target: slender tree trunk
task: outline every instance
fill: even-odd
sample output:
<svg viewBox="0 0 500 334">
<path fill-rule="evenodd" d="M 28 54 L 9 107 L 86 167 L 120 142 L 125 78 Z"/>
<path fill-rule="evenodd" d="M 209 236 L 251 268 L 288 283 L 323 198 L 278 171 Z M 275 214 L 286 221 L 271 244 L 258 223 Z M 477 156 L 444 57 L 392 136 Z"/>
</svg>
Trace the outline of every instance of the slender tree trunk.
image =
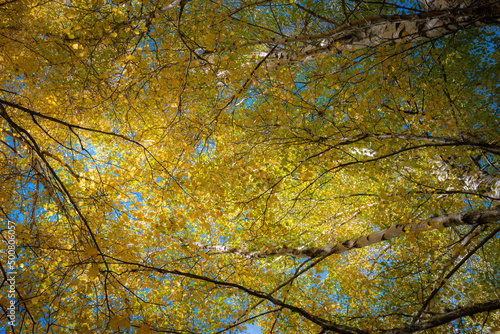
<svg viewBox="0 0 500 334">
<path fill-rule="evenodd" d="M 372 47 L 427 40 L 466 29 L 488 25 L 500 25 L 500 2 L 490 0 L 465 8 L 456 7 L 452 8 L 442 8 L 447 4 L 443 1 L 427 7 L 433 10 L 411 15 L 392 15 L 388 16 L 382 15 L 355 21 L 339 27 L 331 31 L 316 35 L 274 39 L 245 44 L 245 45 L 258 44 L 285 45 L 283 49 L 274 52 L 268 59 L 267 65 L 270 70 L 283 65 L 312 60 L 321 56 L 330 56 L 346 51 L 352 51 Z M 307 44 L 299 50 L 290 50 L 285 46 L 291 42 L 302 42 Z"/>
<path fill-rule="evenodd" d="M 475 226 L 495 222 L 500 220 L 500 206 L 493 208 L 445 215 L 429 219 L 416 223 L 403 224 L 395 225 L 383 230 L 364 236 L 329 245 L 318 247 L 301 249 L 291 248 L 281 248 L 273 250 L 263 251 L 250 251 L 238 248 L 220 245 L 204 245 L 200 243 L 194 243 L 194 245 L 205 251 L 221 254 L 236 254 L 251 259 L 255 259 L 282 256 L 289 256 L 297 258 L 316 258 L 337 253 L 342 253 L 354 249 L 368 246 L 398 237 L 404 233 L 413 232 L 419 233 L 436 229 L 457 226 L 468 225 Z"/>
</svg>

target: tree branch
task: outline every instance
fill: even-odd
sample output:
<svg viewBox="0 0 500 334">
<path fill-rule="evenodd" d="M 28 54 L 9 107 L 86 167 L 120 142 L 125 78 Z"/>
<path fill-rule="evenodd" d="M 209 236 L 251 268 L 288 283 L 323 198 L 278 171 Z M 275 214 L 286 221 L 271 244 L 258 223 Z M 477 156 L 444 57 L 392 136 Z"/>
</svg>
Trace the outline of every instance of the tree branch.
<svg viewBox="0 0 500 334">
<path fill-rule="evenodd" d="M 272 296 L 271 294 L 252 289 L 238 284 L 224 281 L 219 281 L 212 278 L 187 272 L 175 269 L 173 270 L 169 270 L 143 264 L 125 261 L 104 254 L 104 257 L 121 262 L 121 263 L 139 267 L 139 269 L 132 269 L 132 271 L 140 271 L 144 270 L 164 274 L 176 275 L 210 283 L 220 286 L 224 286 L 237 289 L 251 296 L 266 300 L 277 306 L 279 306 L 299 315 L 318 325 L 329 330 L 333 330 L 340 334 L 368 334 L 368 332 L 363 330 L 335 323 L 312 314 L 309 312 L 299 307 L 288 304 Z"/>
<path fill-rule="evenodd" d="M 493 300 L 481 303 L 477 303 L 469 306 L 463 307 L 459 307 L 444 314 L 430 319 L 424 322 L 411 325 L 401 328 L 393 329 L 381 332 L 381 333 L 386 334 L 407 334 L 432 328 L 442 325 L 463 317 L 467 316 L 471 316 L 478 313 L 497 310 L 500 309 L 500 299 L 495 299 L 497 300 Z"/>
<path fill-rule="evenodd" d="M 250 259 L 256 259 L 280 256 L 289 256 L 297 258 L 317 258 L 345 252 L 354 249 L 368 246 L 398 237 L 405 232 L 420 232 L 434 230 L 438 228 L 467 225 L 476 226 L 485 224 L 495 222 L 500 220 L 500 206 L 493 208 L 450 214 L 424 220 L 417 223 L 411 223 L 394 225 L 386 229 L 364 236 L 325 246 L 301 249 L 293 248 L 288 247 L 265 251 L 250 251 L 239 248 L 221 245 L 206 245 L 196 242 L 190 243 L 201 250 L 218 254 L 235 254 Z"/>
</svg>

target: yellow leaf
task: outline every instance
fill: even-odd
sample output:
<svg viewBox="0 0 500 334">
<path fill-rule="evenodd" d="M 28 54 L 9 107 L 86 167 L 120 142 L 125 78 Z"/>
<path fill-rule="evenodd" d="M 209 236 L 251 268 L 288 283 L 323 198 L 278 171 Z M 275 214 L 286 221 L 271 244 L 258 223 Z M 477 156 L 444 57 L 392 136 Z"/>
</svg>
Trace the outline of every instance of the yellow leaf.
<svg viewBox="0 0 500 334">
<path fill-rule="evenodd" d="M 139 326 L 138 334 L 150 334 L 150 326 L 147 324 L 143 324 Z"/>
<path fill-rule="evenodd" d="M 96 263 L 92 263 L 91 268 L 89 270 L 88 275 L 92 278 L 94 278 L 98 276 L 99 274 L 99 268 L 97 264 Z"/>
<path fill-rule="evenodd" d="M 93 247 L 89 247 L 84 250 L 85 255 L 90 257 L 94 257 L 98 255 L 98 251 L 97 248 Z"/>
<path fill-rule="evenodd" d="M 211 230 L 211 228 L 210 224 L 206 221 L 202 221 L 201 223 L 206 230 Z"/>
<path fill-rule="evenodd" d="M 119 326 L 119 323 L 120 319 L 116 317 L 115 317 L 111 319 L 109 323 L 109 328 L 115 331 L 118 330 Z"/>
</svg>

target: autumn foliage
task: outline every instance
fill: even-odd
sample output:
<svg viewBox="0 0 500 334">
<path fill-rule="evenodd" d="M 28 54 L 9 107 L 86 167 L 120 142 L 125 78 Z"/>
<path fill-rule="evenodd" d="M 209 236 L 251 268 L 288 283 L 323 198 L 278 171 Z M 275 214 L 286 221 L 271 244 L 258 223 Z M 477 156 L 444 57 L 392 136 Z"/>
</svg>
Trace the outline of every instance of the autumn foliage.
<svg viewBox="0 0 500 334">
<path fill-rule="evenodd" d="M 500 173 L 499 49 L 500 4 L 495 0 L 469 1 L 272 1 L 130 0 L 54 1 L 14 0 L 0 2 L 0 210 L 2 238 L 1 330 L 22 333 L 240 333 L 250 324 L 261 327 L 262 333 L 497 333 L 500 329 L 499 269 Z M 7 221 L 15 222 L 17 247 L 16 326 L 7 326 Z"/>
</svg>

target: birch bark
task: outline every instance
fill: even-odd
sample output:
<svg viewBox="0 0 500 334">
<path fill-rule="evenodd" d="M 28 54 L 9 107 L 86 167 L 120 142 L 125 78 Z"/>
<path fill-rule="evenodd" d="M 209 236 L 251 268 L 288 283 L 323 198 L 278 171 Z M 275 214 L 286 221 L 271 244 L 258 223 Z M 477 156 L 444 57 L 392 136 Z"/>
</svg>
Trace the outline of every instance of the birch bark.
<svg viewBox="0 0 500 334">
<path fill-rule="evenodd" d="M 411 223 L 394 225 L 386 229 L 367 235 L 337 243 L 319 247 L 300 249 L 286 247 L 268 251 L 250 251 L 234 247 L 219 245 L 204 245 L 200 243 L 193 243 L 203 251 L 213 252 L 219 254 L 234 254 L 251 259 L 257 259 L 281 256 L 289 256 L 297 258 L 315 258 L 327 256 L 338 253 L 342 253 L 353 249 L 365 247 L 388 240 L 395 238 L 410 232 L 420 233 L 441 228 L 453 227 L 466 225 L 475 226 L 496 222 L 500 220 L 500 205 L 494 208 L 470 211 L 445 215 L 421 221 L 415 224 Z"/>
<path fill-rule="evenodd" d="M 275 51 L 268 59 L 267 63 L 268 69 L 272 70 L 284 65 L 309 61 L 324 56 L 332 56 L 346 51 L 350 52 L 361 49 L 386 45 L 391 45 L 408 42 L 415 42 L 427 40 L 456 32 L 460 30 L 489 25 L 498 25 L 500 21 L 500 5 L 495 1 L 488 1 L 465 8 L 446 8 L 444 3 L 427 6 L 431 10 L 416 14 L 408 15 L 382 15 L 355 21 L 336 28 L 330 31 L 320 34 L 308 36 L 299 36 L 287 38 L 279 38 L 243 44 L 244 46 L 261 44 L 272 45 L 283 45 L 283 49 Z M 286 45 L 292 42 L 301 42 L 307 44 L 297 50 L 291 50 Z"/>
</svg>

